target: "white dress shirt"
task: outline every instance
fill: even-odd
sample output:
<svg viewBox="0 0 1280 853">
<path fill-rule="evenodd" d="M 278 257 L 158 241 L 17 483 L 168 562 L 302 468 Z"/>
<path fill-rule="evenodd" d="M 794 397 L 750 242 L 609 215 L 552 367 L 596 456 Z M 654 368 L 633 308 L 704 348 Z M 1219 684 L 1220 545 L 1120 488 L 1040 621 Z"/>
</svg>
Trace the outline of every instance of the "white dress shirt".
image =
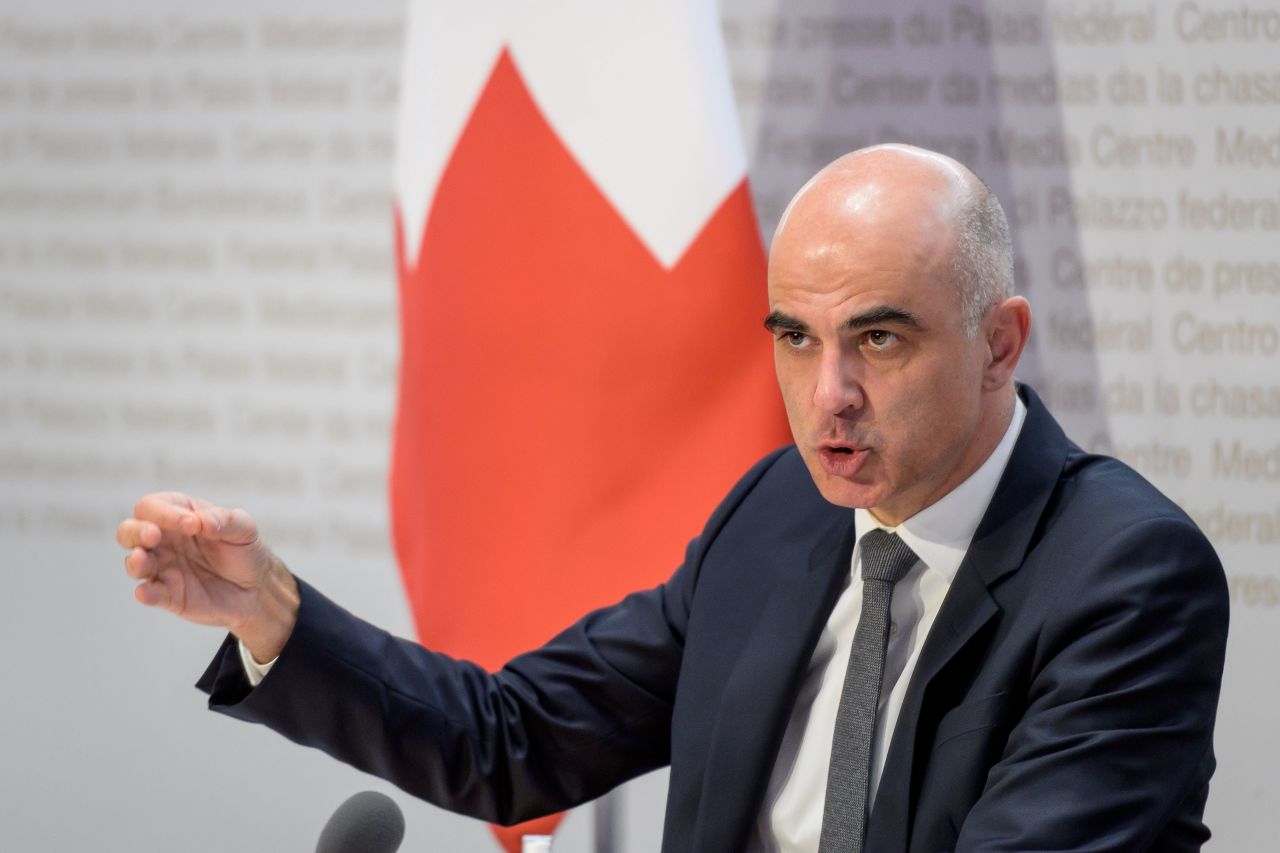
<svg viewBox="0 0 1280 853">
<path fill-rule="evenodd" d="M 891 623 L 872 756 L 868 796 L 873 803 L 884 765 L 886 754 L 906 692 L 924 642 L 1008 462 L 1027 411 L 1020 398 L 1003 439 L 975 473 L 942 498 L 893 529 L 879 523 L 867 509 L 853 510 L 857 539 L 876 526 L 898 534 L 920 559 L 895 586 L 891 606 Z M 854 547 L 850 574 L 821 634 L 801 684 L 771 774 L 748 853 L 815 853 L 818 849 L 835 720 L 849 656 L 862 605 L 861 559 L 859 546 Z"/>
<path fill-rule="evenodd" d="M 238 644 L 240 659 L 247 678 L 251 686 L 256 687 L 265 677 L 278 658 L 274 658 L 266 663 L 258 663 L 241 640 Z"/>
<path fill-rule="evenodd" d="M 1011 422 L 999 444 L 978 470 L 944 497 L 893 529 L 879 523 L 867 509 L 856 509 L 854 519 L 857 539 L 876 526 L 898 534 L 919 559 L 895 588 L 891 606 L 891 622 L 873 750 L 868 798 L 874 802 L 887 751 L 910 679 L 930 629 L 1007 464 L 1025 418 L 1026 408 L 1018 398 Z M 860 548 L 854 545 L 850 574 L 820 637 L 800 688 L 777 756 L 748 853 L 816 853 L 819 842 L 829 760 L 839 698 L 862 603 Z M 240 658 L 252 687 L 260 683 L 276 661 L 260 665 L 240 642 Z"/>
</svg>

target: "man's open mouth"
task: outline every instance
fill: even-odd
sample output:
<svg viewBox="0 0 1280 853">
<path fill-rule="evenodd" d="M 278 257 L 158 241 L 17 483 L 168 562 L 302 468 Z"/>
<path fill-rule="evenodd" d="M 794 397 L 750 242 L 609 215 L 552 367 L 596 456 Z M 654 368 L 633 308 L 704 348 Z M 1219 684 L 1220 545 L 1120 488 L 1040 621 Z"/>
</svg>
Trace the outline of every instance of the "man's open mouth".
<svg viewBox="0 0 1280 853">
<path fill-rule="evenodd" d="M 818 456 L 822 466 L 827 473 L 839 477 L 848 478 L 854 476 L 862 467 L 870 453 L 868 449 L 845 445 L 824 444 L 819 446 Z"/>
</svg>

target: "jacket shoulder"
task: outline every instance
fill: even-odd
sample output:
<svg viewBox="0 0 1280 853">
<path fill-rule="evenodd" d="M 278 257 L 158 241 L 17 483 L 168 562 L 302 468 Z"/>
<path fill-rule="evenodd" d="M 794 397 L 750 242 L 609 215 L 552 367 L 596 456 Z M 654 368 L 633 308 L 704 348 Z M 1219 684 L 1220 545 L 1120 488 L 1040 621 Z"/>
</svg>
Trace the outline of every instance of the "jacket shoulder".
<svg viewBox="0 0 1280 853">
<path fill-rule="evenodd" d="M 1135 470 L 1123 462 L 1110 456 L 1087 453 L 1072 444 L 1064 466 L 1057 497 L 1051 509 L 1065 518 L 1078 518 L 1093 530 L 1095 538 L 1148 522 L 1165 522 L 1198 538 L 1205 539 L 1193 521 L 1177 504 Z"/>
</svg>

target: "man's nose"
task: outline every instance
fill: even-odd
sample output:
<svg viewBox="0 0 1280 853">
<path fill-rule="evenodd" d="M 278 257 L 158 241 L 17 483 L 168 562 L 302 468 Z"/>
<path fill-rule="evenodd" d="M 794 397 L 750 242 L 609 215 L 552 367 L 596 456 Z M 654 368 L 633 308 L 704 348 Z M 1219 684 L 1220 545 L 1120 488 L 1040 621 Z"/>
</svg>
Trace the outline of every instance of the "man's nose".
<svg viewBox="0 0 1280 853">
<path fill-rule="evenodd" d="M 851 359 L 846 358 L 837 347 L 830 347 L 822 353 L 814 395 L 814 405 L 826 414 L 837 415 L 848 409 L 860 409 L 864 401 L 864 395 Z"/>
</svg>

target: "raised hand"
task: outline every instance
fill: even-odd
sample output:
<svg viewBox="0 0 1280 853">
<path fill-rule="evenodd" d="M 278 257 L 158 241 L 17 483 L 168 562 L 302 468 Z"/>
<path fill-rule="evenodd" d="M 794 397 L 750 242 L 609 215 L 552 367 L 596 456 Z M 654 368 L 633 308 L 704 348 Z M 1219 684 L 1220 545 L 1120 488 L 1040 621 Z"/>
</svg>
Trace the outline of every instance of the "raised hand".
<svg viewBox="0 0 1280 853">
<path fill-rule="evenodd" d="M 193 623 L 225 627 L 242 640 L 256 659 L 265 662 L 279 654 L 295 623 L 299 596 L 296 581 L 261 540 L 255 522 L 244 510 L 223 508 L 175 491 L 146 495 L 135 504 L 134 517 L 124 520 L 117 528 L 117 542 L 127 550 L 125 565 L 128 575 L 142 582 L 135 589 L 135 598 L 144 605 L 162 607 Z"/>
</svg>

